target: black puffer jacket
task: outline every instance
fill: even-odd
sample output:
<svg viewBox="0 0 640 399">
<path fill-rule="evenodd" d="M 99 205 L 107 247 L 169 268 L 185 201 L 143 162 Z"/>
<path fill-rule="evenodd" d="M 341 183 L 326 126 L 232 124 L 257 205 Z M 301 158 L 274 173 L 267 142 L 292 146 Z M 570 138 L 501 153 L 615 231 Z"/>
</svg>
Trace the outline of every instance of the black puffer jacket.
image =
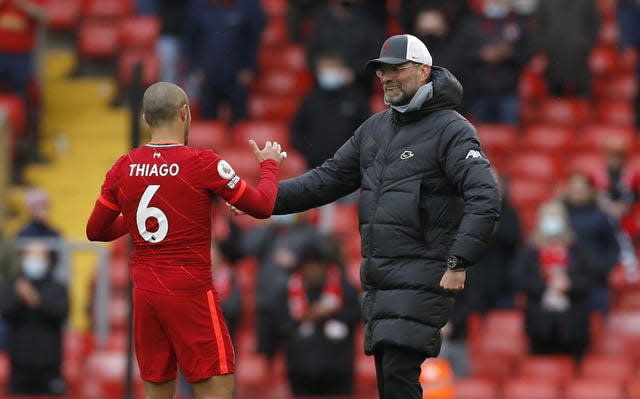
<svg viewBox="0 0 640 399">
<path fill-rule="evenodd" d="M 389 344 L 413 348 L 433 357 L 439 353 L 441 341 L 440 330 L 449 319 L 454 297 L 440 290 L 439 283 L 446 269 L 445 260 L 450 255 L 456 255 L 473 262 L 486 245 L 500 212 L 500 197 L 495 177 L 482 153 L 476 132 L 472 125 L 456 111 L 462 101 L 462 86 L 445 68 L 432 67 L 433 96 L 418 111 L 402 114 L 390 109 L 373 115 L 358 128 L 353 137 L 338 150 L 332 159 L 299 177 L 281 182 L 274 214 L 296 212 L 331 202 L 358 189 L 362 190 L 359 211 L 363 261 L 361 269 L 361 280 L 365 295 L 363 303 L 363 316 L 366 323 L 365 351 L 371 354 L 378 344 Z"/>
</svg>

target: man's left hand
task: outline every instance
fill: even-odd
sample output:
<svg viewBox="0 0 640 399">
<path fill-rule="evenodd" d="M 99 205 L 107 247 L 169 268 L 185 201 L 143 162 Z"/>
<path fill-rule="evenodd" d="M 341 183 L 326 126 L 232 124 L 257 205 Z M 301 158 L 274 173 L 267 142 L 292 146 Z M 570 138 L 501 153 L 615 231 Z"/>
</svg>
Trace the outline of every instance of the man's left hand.
<svg viewBox="0 0 640 399">
<path fill-rule="evenodd" d="M 455 292 L 460 291 L 464 289 L 464 285 L 466 278 L 466 272 L 464 269 L 458 270 L 447 269 L 444 274 L 440 282 L 440 287 L 447 291 L 451 291 Z"/>
</svg>

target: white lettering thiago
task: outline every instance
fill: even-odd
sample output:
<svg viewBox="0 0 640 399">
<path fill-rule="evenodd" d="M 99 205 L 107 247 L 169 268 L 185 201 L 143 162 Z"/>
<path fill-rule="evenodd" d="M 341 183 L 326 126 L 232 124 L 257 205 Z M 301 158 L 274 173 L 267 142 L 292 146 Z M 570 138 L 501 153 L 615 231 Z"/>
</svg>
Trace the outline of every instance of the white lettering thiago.
<svg viewBox="0 0 640 399">
<path fill-rule="evenodd" d="M 175 163 L 169 164 L 142 164 L 132 163 L 130 166 L 130 176 L 140 176 L 144 177 L 159 176 L 177 176 L 179 172 L 179 165 Z"/>
</svg>

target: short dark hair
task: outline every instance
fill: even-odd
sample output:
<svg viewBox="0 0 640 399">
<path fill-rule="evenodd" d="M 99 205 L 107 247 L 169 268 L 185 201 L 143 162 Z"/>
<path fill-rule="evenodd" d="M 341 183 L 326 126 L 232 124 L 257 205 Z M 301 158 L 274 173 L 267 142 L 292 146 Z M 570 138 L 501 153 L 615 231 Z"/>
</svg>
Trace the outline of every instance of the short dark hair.
<svg viewBox="0 0 640 399">
<path fill-rule="evenodd" d="M 174 84 L 166 82 L 158 82 L 149 87 L 145 92 L 143 98 L 143 111 L 146 120 L 150 127 L 156 127 L 172 121 L 177 118 L 180 107 L 188 104 L 188 100 L 186 94 L 181 88 Z"/>
</svg>

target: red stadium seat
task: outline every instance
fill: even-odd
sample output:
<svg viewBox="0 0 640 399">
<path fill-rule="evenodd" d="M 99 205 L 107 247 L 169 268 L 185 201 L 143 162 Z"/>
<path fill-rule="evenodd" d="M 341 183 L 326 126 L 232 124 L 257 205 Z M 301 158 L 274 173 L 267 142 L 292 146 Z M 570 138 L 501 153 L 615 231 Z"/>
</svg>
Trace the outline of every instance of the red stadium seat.
<svg viewBox="0 0 640 399">
<path fill-rule="evenodd" d="M 4 387 L 6 384 L 9 378 L 10 372 L 10 363 L 8 355 L 6 352 L 0 352 L 0 387 Z"/>
<path fill-rule="evenodd" d="M 114 57 L 117 53 L 120 47 L 118 40 L 118 33 L 119 25 L 115 22 L 111 21 L 93 20 L 89 19 L 82 23 L 77 33 L 78 41 L 77 47 L 80 55 L 84 57 L 95 58 L 107 58 Z"/>
<path fill-rule="evenodd" d="M 541 203 L 550 199 L 553 195 L 552 184 L 538 179 L 522 178 L 514 178 L 509 179 L 509 198 L 514 207 L 518 209 L 527 208 L 537 208 Z"/>
<path fill-rule="evenodd" d="M 469 348 L 472 353 L 492 354 L 508 356 L 512 358 L 518 358 L 523 356 L 527 353 L 528 347 L 527 336 L 519 335 L 504 334 L 497 332 L 490 334 L 483 334 L 469 343 Z"/>
<path fill-rule="evenodd" d="M 287 157 L 286 161 L 281 164 L 280 169 L 280 179 L 286 179 L 295 177 L 300 175 L 307 171 L 308 167 L 306 159 L 302 155 L 296 151 L 292 149 L 286 149 Z"/>
<path fill-rule="evenodd" d="M 627 333 L 622 333 L 607 331 L 606 328 L 603 336 L 598 342 L 592 342 L 592 348 L 591 353 L 612 356 L 628 358 L 632 362 L 637 363 L 640 359 L 640 339 L 635 336 L 631 336 Z"/>
<path fill-rule="evenodd" d="M 260 174 L 260 168 L 253 153 L 248 146 L 246 148 L 238 149 L 229 149 L 223 155 L 224 159 L 230 164 L 238 176 L 245 180 L 250 184 L 256 184 Z"/>
<path fill-rule="evenodd" d="M 55 0 L 44 2 L 43 7 L 44 6 L 48 16 L 47 25 L 50 29 L 57 30 L 71 30 L 75 27 L 80 16 L 81 6 L 81 0 Z"/>
<path fill-rule="evenodd" d="M 565 389 L 564 399 L 625 399 L 623 385 L 617 382 L 602 380 L 588 380 L 575 380 L 569 381 Z"/>
<path fill-rule="evenodd" d="M 515 358 L 510 355 L 488 352 L 474 352 L 472 351 L 469 356 L 470 375 L 477 378 L 481 378 L 496 381 L 501 381 L 513 375 L 515 362 Z"/>
<path fill-rule="evenodd" d="M 248 114 L 251 119 L 276 121 L 290 123 L 298 109 L 299 105 L 299 100 L 295 98 L 290 98 L 279 96 L 275 96 L 255 94 L 250 96 L 248 104 Z"/>
<path fill-rule="evenodd" d="M 512 379 L 506 380 L 503 385 L 503 399 L 558 399 L 562 398 L 560 387 L 557 383 L 540 378 L 516 377 Z"/>
<path fill-rule="evenodd" d="M 156 54 L 155 50 L 149 50 L 141 51 L 133 49 L 128 49 L 119 57 L 118 66 L 119 71 L 118 80 L 122 86 L 127 86 L 132 83 L 133 73 L 133 69 L 136 63 L 140 62 L 142 67 L 142 80 L 144 85 L 148 86 L 158 81 L 160 76 L 161 64 L 159 56 Z"/>
<path fill-rule="evenodd" d="M 640 399 L 640 380 L 634 380 L 627 385 L 627 389 L 628 399 Z"/>
<path fill-rule="evenodd" d="M 273 47 L 279 47 L 287 44 L 288 39 L 287 34 L 287 27 L 285 18 L 270 18 L 262 34 L 261 39 L 261 44 L 262 46 L 270 48 L 270 51 L 278 51 Z"/>
<path fill-rule="evenodd" d="M 89 398 L 108 398 L 122 397 L 124 393 L 124 381 L 126 369 L 126 355 L 124 351 L 96 351 L 89 355 L 83 371 L 83 380 L 81 389 L 82 397 Z"/>
<path fill-rule="evenodd" d="M 601 22 L 599 32 L 599 43 L 612 46 L 617 46 L 618 44 L 620 34 L 616 20 L 605 20 Z"/>
<path fill-rule="evenodd" d="M 597 109 L 597 119 L 599 123 L 620 125 L 625 126 L 634 126 L 635 122 L 635 111 L 633 107 L 633 103 L 631 101 L 623 100 L 612 100 L 610 101 L 604 101 L 598 104 Z"/>
<path fill-rule="evenodd" d="M 262 46 L 259 51 L 259 63 L 261 70 L 282 69 L 297 71 L 307 69 L 306 58 L 306 52 L 303 46 L 294 44 L 280 47 L 274 51 L 273 47 Z"/>
<path fill-rule="evenodd" d="M 518 94 L 520 99 L 525 101 L 528 100 L 532 100 L 541 99 L 547 97 L 548 91 L 543 75 L 530 69 L 524 69 L 520 75 L 519 79 Z"/>
<path fill-rule="evenodd" d="M 589 66 L 592 73 L 596 76 L 604 75 L 609 76 L 615 74 L 619 67 L 618 51 L 615 46 L 601 45 L 594 48 L 591 52 L 589 58 Z"/>
<path fill-rule="evenodd" d="M 293 96 L 301 96 L 310 90 L 313 84 L 312 77 L 310 73 L 303 69 L 299 70 L 273 69 L 262 72 L 258 75 L 253 89 L 255 93 L 261 93 L 270 95 Z"/>
<path fill-rule="evenodd" d="M 506 124 L 477 124 L 476 126 L 480 142 L 482 147 L 490 156 L 494 154 L 503 154 L 512 151 L 517 147 L 518 141 L 518 131 L 515 126 Z"/>
<path fill-rule="evenodd" d="M 632 149 L 636 143 L 636 132 L 632 127 L 615 125 L 595 124 L 585 125 L 581 130 L 580 139 L 576 141 L 576 147 L 596 151 L 601 151 L 607 142 L 613 139 L 619 140 L 623 144 L 624 148 Z"/>
<path fill-rule="evenodd" d="M 134 0 L 84 0 L 83 9 L 82 9 L 84 17 L 93 18 L 99 18 L 116 19 L 124 17 L 131 14 L 134 9 Z"/>
<path fill-rule="evenodd" d="M 235 125 L 231 133 L 235 145 L 241 148 L 248 146 L 248 141 L 252 139 L 261 147 L 268 141 L 276 141 L 282 145 L 284 149 L 288 151 L 290 144 L 289 129 L 287 125 L 280 122 L 258 121 L 242 121 Z"/>
<path fill-rule="evenodd" d="M 108 312 L 109 324 L 112 329 L 116 331 L 122 331 L 126 330 L 128 322 L 129 310 L 130 312 L 128 296 L 124 295 L 116 295 L 118 296 L 113 296 L 110 300 Z"/>
<path fill-rule="evenodd" d="M 342 237 L 349 236 L 359 233 L 359 226 L 358 207 L 354 204 L 335 204 L 330 208 L 331 212 L 331 226 L 330 230 L 332 233 Z"/>
<path fill-rule="evenodd" d="M 118 258 L 112 260 L 109 268 L 111 289 L 116 293 L 121 293 L 126 291 L 129 285 L 129 275 L 128 260 L 124 258 Z"/>
<path fill-rule="evenodd" d="M 265 385 L 267 383 L 268 371 L 267 359 L 262 355 L 250 353 L 243 353 L 237 360 L 235 377 L 238 385 L 249 386 L 253 388 L 258 388 Z"/>
<path fill-rule="evenodd" d="M 197 121 L 192 121 L 189 131 L 188 145 L 193 147 L 203 149 L 211 149 L 222 154 L 222 149 L 227 147 L 229 143 L 229 134 L 227 126 L 223 122 L 212 120 L 199 120 Z"/>
<path fill-rule="evenodd" d="M 576 373 L 576 365 L 574 361 L 571 357 L 562 355 L 545 355 L 543 356 L 528 356 L 520 359 L 518 367 L 518 375 L 523 377 L 544 379 L 551 382 L 565 382 L 573 378 Z"/>
<path fill-rule="evenodd" d="M 613 356 L 589 354 L 581 361 L 580 372 L 580 377 L 586 380 L 605 380 L 614 382 L 623 383 L 630 381 L 636 377 L 634 363 L 628 358 Z"/>
<path fill-rule="evenodd" d="M 564 169 L 562 164 L 553 156 L 546 153 L 535 151 L 530 151 L 526 152 L 516 152 L 510 159 L 507 169 L 507 173 L 510 178 L 522 178 L 537 179 L 548 182 L 556 181 L 564 175 Z"/>
<path fill-rule="evenodd" d="M 498 385 L 494 382 L 479 378 L 463 378 L 454 380 L 454 385 L 455 399 L 494 399 L 499 397 Z"/>
<path fill-rule="evenodd" d="M 632 337 L 640 338 L 640 311 L 626 311 L 612 310 L 607 319 L 606 330 L 610 333 Z"/>
<path fill-rule="evenodd" d="M 602 81 L 602 91 L 599 93 L 596 92 L 596 98 L 603 97 L 610 99 L 615 99 L 629 101 L 634 100 L 638 90 L 638 75 L 634 72 L 623 72 Z"/>
<path fill-rule="evenodd" d="M 269 19 L 273 19 L 275 17 L 282 17 L 286 14 L 287 4 L 287 0 L 261 0 L 262 5 L 264 8 L 265 12 L 269 18 Z"/>
<path fill-rule="evenodd" d="M 371 384 L 375 383 L 376 379 L 376 373 L 375 364 L 374 360 L 372 356 L 365 356 L 359 351 L 356 356 L 355 369 L 355 379 L 356 385 L 361 384 Z"/>
<path fill-rule="evenodd" d="M 567 173 L 570 174 L 574 172 L 586 173 L 594 178 L 596 182 L 596 185 L 600 187 L 607 178 L 606 175 L 606 162 L 601 151 L 587 150 L 577 149 L 573 154 L 569 154 L 567 162 Z"/>
<path fill-rule="evenodd" d="M 602 19 L 607 20 L 615 20 L 616 16 L 617 8 L 617 0 L 597 0 L 596 2 Z"/>
<path fill-rule="evenodd" d="M 125 18 L 121 23 L 119 30 L 119 37 L 120 41 L 125 48 L 131 48 L 155 50 L 156 42 L 158 38 L 160 30 L 160 21 L 157 17 L 151 16 L 137 16 Z"/>
<path fill-rule="evenodd" d="M 0 109 L 5 110 L 12 128 L 17 134 L 21 134 L 26 129 L 27 117 L 26 109 L 23 101 L 20 96 L 11 94 L 0 94 Z"/>
<path fill-rule="evenodd" d="M 500 332 L 506 334 L 521 335 L 525 333 L 524 324 L 524 316 L 521 310 L 490 310 L 485 317 L 485 331 L 488 333 L 496 333 Z"/>
<path fill-rule="evenodd" d="M 553 124 L 536 124 L 525 127 L 522 147 L 528 150 L 536 150 L 554 152 L 552 153 L 564 152 L 575 145 L 577 136 L 574 128 L 569 126 L 565 126 Z"/>
<path fill-rule="evenodd" d="M 591 111 L 588 101 L 584 99 L 570 98 L 552 98 L 544 101 L 541 105 L 539 111 L 539 122 L 548 123 L 554 123 L 574 126 L 583 124 L 589 121 Z"/>
</svg>

